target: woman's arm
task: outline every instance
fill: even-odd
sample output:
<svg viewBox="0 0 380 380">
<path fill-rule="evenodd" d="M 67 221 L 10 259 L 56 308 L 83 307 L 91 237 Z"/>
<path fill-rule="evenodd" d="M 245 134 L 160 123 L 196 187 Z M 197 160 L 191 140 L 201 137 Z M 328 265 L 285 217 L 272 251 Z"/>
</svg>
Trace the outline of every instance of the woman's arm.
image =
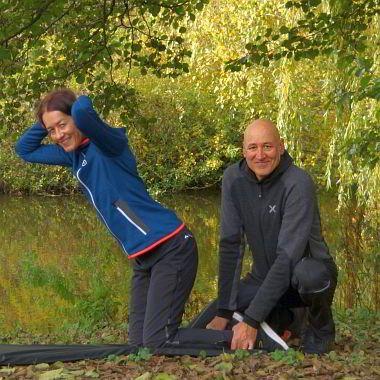
<svg viewBox="0 0 380 380">
<path fill-rule="evenodd" d="M 122 153 L 127 144 L 127 139 L 124 133 L 122 133 L 119 129 L 113 128 L 108 125 L 103 121 L 100 118 L 93 108 L 91 100 L 88 96 L 80 96 L 74 103 L 72 107 L 71 114 L 78 129 L 87 137 L 105 154 L 109 156 L 116 156 Z"/>
<path fill-rule="evenodd" d="M 57 145 L 53 144 L 46 144 L 48 145 L 41 144 L 42 140 L 47 136 L 47 131 L 40 123 L 36 123 L 23 134 L 18 140 L 15 147 L 16 153 L 23 159 L 28 162 L 45 164 L 66 166 L 70 167 L 72 164 L 72 158 L 70 154 L 64 151 L 64 149 Z"/>
</svg>

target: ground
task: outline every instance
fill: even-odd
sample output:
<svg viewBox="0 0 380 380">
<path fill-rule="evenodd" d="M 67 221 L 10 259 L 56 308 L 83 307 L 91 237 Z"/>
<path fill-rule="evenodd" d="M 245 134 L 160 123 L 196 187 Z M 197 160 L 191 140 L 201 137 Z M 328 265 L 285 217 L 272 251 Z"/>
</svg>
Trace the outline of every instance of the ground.
<svg viewBox="0 0 380 380">
<path fill-rule="evenodd" d="M 288 352 L 280 351 L 268 354 L 261 353 L 250 355 L 243 351 L 238 351 L 234 354 L 226 354 L 211 358 L 182 356 L 176 357 L 151 356 L 147 351 L 142 351 L 138 354 L 118 357 L 111 356 L 103 360 L 89 360 L 71 363 L 40 364 L 28 366 L 0 367 L 0 379 L 38 379 L 42 380 L 63 379 L 88 379 L 92 378 L 109 379 L 167 380 L 176 379 L 271 379 L 275 380 L 298 379 L 339 379 L 350 380 L 359 379 L 363 380 L 380 379 L 380 322 L 378 313 L 360 312 L 345 312 L 337 317 L 337 341 L 334 351 L 322 356 L 304 355 L 300 352 L 292 349 Z M 101 335 L 104 341 L 109 341 L 110 337 L 115 336 L 115 331 L 105 339 L 107 334 L 103 331 Z M 28 339 L 24 338 L 20 339 L 26 343 Z"/>
</svg>

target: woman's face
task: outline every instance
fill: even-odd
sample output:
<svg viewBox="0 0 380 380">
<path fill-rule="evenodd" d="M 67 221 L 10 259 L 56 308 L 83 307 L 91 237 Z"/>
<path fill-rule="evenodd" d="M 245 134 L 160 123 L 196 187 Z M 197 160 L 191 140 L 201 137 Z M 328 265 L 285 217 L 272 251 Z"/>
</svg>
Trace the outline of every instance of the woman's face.
<svg viewBox="0 0 380 380">
<path fill-rule="evenodd" d="M 49 136 L 52 140 L 54 142 L 62 147 L 66 152 L 70 152 L 75 150 L 79 147 L 83 140 L 84 136 L 76 126 L 72 117 L 60 111 L 47 111 L 42 114 L 42 119 Z"/>
</svg>

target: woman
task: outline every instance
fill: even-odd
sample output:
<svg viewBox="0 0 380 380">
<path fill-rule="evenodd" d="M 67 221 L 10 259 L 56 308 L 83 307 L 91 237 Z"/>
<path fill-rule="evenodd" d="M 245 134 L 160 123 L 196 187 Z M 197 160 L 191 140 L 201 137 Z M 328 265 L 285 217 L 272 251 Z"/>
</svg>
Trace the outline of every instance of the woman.
<svg viewBox="0 0 380 380">
<path fill-rule="evenodd" d="M 121 246 L 128 258 L 134 258 L 129 321 L 129 343 L 134 346 L 160 347 L 174 338 L 181 322 L 185 304 L 194 283 L 197 267 L 197 245 L 191 233 L 172 211 L 162 206 L 150 197 L 137 171 L 135 159 L 129 147 L 124 128 L 112 128 L 100 119 L 87 96 L 76 96 L 71 90 L 61 89 L 50 93 L 41 100 L 37 110 L 37 122 L 21 136 L 16 145 L 17 154 L 26 161 L 30 162 L 70 167 L 79 182 L 84 193 L 97 212 L 98 216 Z M 54 144 L 41 144 L 48 135 Z"/>
</svg>

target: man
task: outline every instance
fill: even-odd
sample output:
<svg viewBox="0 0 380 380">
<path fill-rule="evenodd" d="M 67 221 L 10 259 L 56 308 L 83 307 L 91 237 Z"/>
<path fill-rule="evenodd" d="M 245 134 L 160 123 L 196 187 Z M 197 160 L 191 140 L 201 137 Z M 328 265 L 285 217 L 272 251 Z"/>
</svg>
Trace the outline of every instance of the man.
<svg viewBox="0 0 380 380">
<path fill-rule="evenodd" d="M 231 349 L 250 349 L 255 347 L 258 330 L 263 321 L 271 322 L 282 312 L 291 308 L 308 306 L 308 325 L 302 337 L 301 348 L 307 353 L 325 353 L 330 349 L 335 337 L 335 329 L 331 311 L 331 305 L 337 279 L 336 267 L 321 233 L 319 213 L 313 182 L 307 173 L 293 164 L 293 160 L 286 151 L 277 129 L 273 123 L 267 120 L 259 119 L 249 124 L 244 134 L 243 151 L 245 158 L 225 170 L 222 186 L 222 201 L 218 300 L 210 305 L 193 323 L 191 327 L 203 327 L 207 325 L 207 329 L 222 330 L 227 328 L 235 310 L 243 314 L 243 320 L 234 326 Z M 241 267 L 244 251 L 241 247 L 244 235 L 252 252 L 253 260 L 252 272 L 240 281 Z"/>
</svg>

